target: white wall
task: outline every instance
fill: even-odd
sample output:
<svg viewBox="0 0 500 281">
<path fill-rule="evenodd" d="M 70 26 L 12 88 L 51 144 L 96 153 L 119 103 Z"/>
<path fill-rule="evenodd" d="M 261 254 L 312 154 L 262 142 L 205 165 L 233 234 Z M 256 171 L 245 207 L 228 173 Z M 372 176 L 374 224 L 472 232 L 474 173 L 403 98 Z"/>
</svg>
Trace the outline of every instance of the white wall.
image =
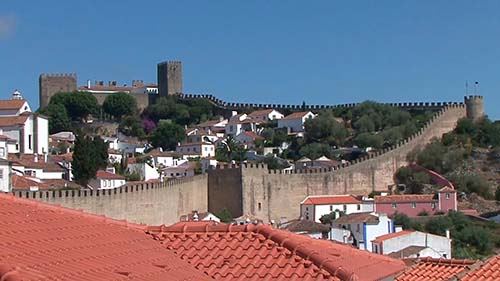
<svg viewBox="0 0 500 281">
<path fill-rule="evenodd" d="M 37 150 L 39 154 L 48 153 L 49 151 L 49 146 L 48 142 L 49 134 L 48 136 L 49 131 L 48 124 L 48 119 L 41 117 L 37 116 L 37 132 L 38 136 L 37 141 Z"/>
<path fill-rule="evenodd" d="M 362 212 L 367 212 L 363 210 L 361 202 L 360 204 L 342 204 L 324 205 L 303 205 L 301 208 L 301 215 L 305 220 L 306 216 L 306 211 L 305 206 L 309 207 L 309 220 L 315 219 L 313 221 L 320 223 L 320 218 L 324 215 L 329 214 L 333 211 L 338 210 L 344 212 L 344 205 L 345 205 L 346 209 L 345 214 L 357 213 Z M 312 207 L 315 209 L 311 212 Z M 360 209 L 358 211 L 358 205 L 359 205 Z"/>
<path fill-rule="evenodd" d="M 383 250 L 383 254 L 389 254 L 393 252 L 399 251 L 407 247 L 411 246 L 415 246 L 428 247 L 434 251 L 427 251 L 426 254 L 432 254 L 434 258 L 441 258 L 445 253 L 447 258 L 451 258 L 451 240 L 445 237 L 426 233 L 417 231 L 405 235 L 399 236 L 386 240 L 382 242 Z"/>
<path fill-rule="evenodd" d="M 285 128 L 283 127 L 289 128 L 293 132 L 301 132 L 304 130 L 303 125 L 302 119 L 296 118 L 298 119 L 291 119 L 287 120 L 281 119 L 278 120 L 278 128 Z"/>
<path fill-rule="evenodd" d="M 0 192 L 8 192 L 11 190 L 10 181 L 10 167 L 8 163 L 3 163 L 1 164 L 0 165 L 0 176 L 1 174 L 0 181 Z"/>
<path fill-rule="evenodd" d="M 29 116 L 24 126 L 24 148 L 22 152 L 20 153 L 33 154 L 34 150 L 34 139 L 33 116 Z"/>
<path fill-rule="evenodd" d="M 379 236 L 391 233 L 393 233 L 393 230 L 394 226 L 393 221 L 383 214 L 379 214 L 379 224 L 377 225 L 371 224 L 367 224 L 366 227 L 366 240 L 365 242 L 366 246 L 366 250 L 371 251 L 372 251 L 372 240 Z"/>
</svg>

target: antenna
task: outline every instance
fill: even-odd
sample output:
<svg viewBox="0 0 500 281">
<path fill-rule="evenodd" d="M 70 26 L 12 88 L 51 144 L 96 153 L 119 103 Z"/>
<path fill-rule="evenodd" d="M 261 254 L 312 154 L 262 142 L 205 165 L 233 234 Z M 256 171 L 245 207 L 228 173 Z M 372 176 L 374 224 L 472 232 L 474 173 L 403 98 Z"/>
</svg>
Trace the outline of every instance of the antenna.
<svg viewBox="0 0 500 281">
<path fill-rule="evenodd" d="M 466 79 L 465 84 L 465 94 L 467 97 L 469 93 L 468 90 L 468 82 Z"/>
<path fill-rule="evenodd" d="M 477 81 L 475 81 L 474 84 L 474 95 L 477 95 L 478 93 L 479 86 L 479 82 Z"/>
</svg>

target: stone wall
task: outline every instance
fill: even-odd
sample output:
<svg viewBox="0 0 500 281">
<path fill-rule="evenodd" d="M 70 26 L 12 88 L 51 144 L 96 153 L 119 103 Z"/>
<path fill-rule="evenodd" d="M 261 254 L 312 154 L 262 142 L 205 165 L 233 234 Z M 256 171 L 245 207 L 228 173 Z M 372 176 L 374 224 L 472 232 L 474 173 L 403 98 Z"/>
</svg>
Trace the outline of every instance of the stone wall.
<svg viewBox="0 0 500 281">
<path fill-rule="evenodd" d="M 85 191 L 72 190 L 52 191 L 24 192 L 14 192 L 15 196 L 34 199 L 51 204 L 57 204 L 66 207 L 83 210 L 90 213 L 104 215 L 116 219 L 125 219 L 131 222 L 151 225 L 172 224 L 179 221 L 180 216 L 188 213 L 194 210 L 203 211 L 207 210 L 207 175 L 201 175 L 186 179 L 172 180 L 167 183 L 157 184 L 141 184 L 130 186 L 126 186 L 111 190 Z"/>
<path fill-rule="evenodd" d="M 209 181 L 209 191 L 214 188 L 228 190 L 242 190 L 242 199 L 241 214 L 250 214 L 268 220 L 278 220 L 283 217 L 290 219 L 296 218 L 300 215 L 299 203 L 308 195 L 346 194 L 367 195 L 373 191 L 387 191 L 389 186 L 394 183 L 393 177 L 398 168 L 408 164 L 406 158 L 411 151 L 421 148 L 433 138 L 439 138 L 445 133 L 452 131 L 455 127 L 458 120 L 466 115 L 464 104 L 449 105 L 438 112 L 424 128 L 413 136 L 390 149 L 386 149 L 376 154 L 355 161 L 349 165 L 336 167 L 335 169 L 319 169 L 314 171 L 298 170 L 285 173 L 279 170 L 269 170 L 263 165 L 247 165 L 237 168 L 232 168 L 235 174 L 241 173 L 241 185 L 228 177 L 221 177 L 216 184 L 223 186 L 213 186 L 214 181 Z M 228 204 L 221 195 L 217 203 L 221 205 Z M 209 210 L 217 210 L 215 204 L 209 204 Z"/>
<path fill-rule="evenodd" d="M 149 94 L 145 93 L 141 93 L 143 94 L 129 94 L 136 99 L 138 110 L 142 111 L 149 106 Z M 105 100 L 110 94 L 106 93 L 92 93 L 93 96 L 96 97 L 98 104 L 102 106 Z"/>
<path fill-rule="evenodd" d="M 41 74 L 39 78 L 39 105 L 41 109 L 47 106 L 52 96 L 59 92 L 71 92 L 76 91 L 77 87 L 77 79 L 76 74 Z"/>
</svg>

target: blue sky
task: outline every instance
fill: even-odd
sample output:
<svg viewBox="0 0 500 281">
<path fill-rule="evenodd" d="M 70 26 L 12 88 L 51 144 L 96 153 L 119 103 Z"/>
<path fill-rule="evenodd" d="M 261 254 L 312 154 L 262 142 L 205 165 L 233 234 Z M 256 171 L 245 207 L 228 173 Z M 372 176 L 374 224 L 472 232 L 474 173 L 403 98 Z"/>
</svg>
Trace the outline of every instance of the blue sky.
<svg viewBox="0 0 500 281">
<path fill-rule="evenodd" d="M 357 102 L 369 99 L 384 102 L 417 101 L 462 101 L 465 93 L 465 81 L 480 81 L 479 93 L 485 97 L 486 113 L 493 119 L 500 119 L 500 98 L 496 94 L 500 89 L 500 1 L 273 1 L 12 1 L 0 0 L 0 93 L 4 99 L 17 87 L 34 106 L 38 107 L 38 77 L 40 73 L 77 72 L 80 85 L 87 80 L 117 80 L 122 84 L 137 78 L 156 83 L 156 63 L 166 60 L 181 60 L 183 64 L 184 93 L 211 93 L 225 100 L 238 102 L 331 104 Z"/>
</svg>

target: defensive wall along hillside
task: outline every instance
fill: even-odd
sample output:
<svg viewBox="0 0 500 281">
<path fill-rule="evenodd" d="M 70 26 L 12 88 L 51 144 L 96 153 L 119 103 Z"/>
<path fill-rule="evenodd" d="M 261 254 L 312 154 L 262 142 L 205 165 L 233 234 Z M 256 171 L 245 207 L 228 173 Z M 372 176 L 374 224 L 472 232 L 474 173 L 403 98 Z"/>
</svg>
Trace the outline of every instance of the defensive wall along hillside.
<svg viewBox="0 0 500 281">
<path fill-rule="evenodd" d="M 452 131 L 455 127 L 459 119 L 466 116 L 466 110 L 464 104 L 457 103 L 446 106 L 436 113 L 425 127 L 413 136 L 390 149 L 386 149 L 376 154 L 333 169 L 320 169 L 311 171 L 301 170 L 291 171 L 269 170 L 264 165 L 245 165 L 238 167 L 217 169 L 209 172 L 209 180 L 208 203 L 209 211 L 216 212 L 226 208 L 235 216 L 250 214 L 264 219 L 277 221 L 283 217 L 290 219 L 298 218 L 300 213 L 299 204 L 307 195 L 347 194 L 366 195 L 373 191 L 386 191 L 394 182 L 393 177 L 397 169 L 407 164 L 407 155 L 412 151 L 420 148 L 426 144 L 433 138 L 439 138 L 445 133 Z"/>
<path fill-rule="evenodd" d="M 203 211 L 207 210 L 207 175 L 199 175 L 192 178 L 175 180 L 162 183 L 137 184 L 110 190 L 85 191 L 73 190 L 26 192 L 14 192 L 15 196 L 33 199 L 51 204 L 55 204 L 74 209 L 80 209 L 89 213 L 97 214 L 116 219 L 125 219 L 130 222 L 152 225 L 171 224 L 178 222 L 181 215 L 197 210 Z"/>
</svg>

